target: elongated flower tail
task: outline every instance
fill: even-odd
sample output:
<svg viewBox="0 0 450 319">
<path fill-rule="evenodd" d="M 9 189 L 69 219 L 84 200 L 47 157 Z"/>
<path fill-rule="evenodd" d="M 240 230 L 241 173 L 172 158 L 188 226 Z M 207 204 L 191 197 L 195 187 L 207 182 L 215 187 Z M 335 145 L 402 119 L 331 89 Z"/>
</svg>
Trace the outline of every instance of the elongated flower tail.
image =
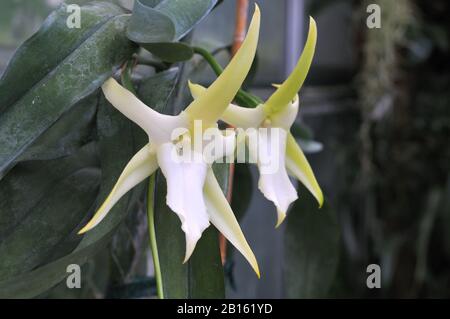
<svg viewBox="0 0 450 319">
<path fill-rule="evenodd" d="M 232 244 L 236 247 L 236 249 L 242 253 L 252 267 L 259 278 L 260 278 L 260 273 L 258 264 L 254 254 L 247 242 L 237 220 L 214 175 L 212 169 L 208 169 L 207 175 L 204 188 L 204 196 L 208 214 L 211 222 L 227 239 Z"/>
<path fill-rule="evenodd" d="M 296 66 L 290 75 L 285 81 L 272 95 L 265 104 L 265 110 L 268 115 L 280 111 L 292 101 L 303 85 L 308 73 L 313 60 L 317 39 L 317 28 L 315 20 L 311 17 L 310 18 L 309 31 L 304 50 Z"/>
<path fill-rule="evenodd" d="M 324 200 L 323 194 L 321 189 L 316 179 L 311 167 L 306 158 L 303 152 L 290 132 L 287 138 L 286 153 L 286 166 L 291 174 L 296 177 L 299 181 L 303 183 L 316 199 L 318 201 L 319 207 L 322 207 Z"/>
<path fill-rule="evenodd" d="M 92 218 L 77 234 L 82 234 L 90 230 L 100 223 L 104 219 L 111 209 L 120 199 L 124 195 L 131 189 L 153 173 L 158 167 L 155 153 L 152 152 L 148 143 L 134 156 L 126 166 L 112 190 L 111 192 Z"/>
<path fill-rule="evenodd" d="M 186 111 L 192 118 L 203 120 L 203 127 L 208 127 L 215 124 L 225 110 L 232 101 L 245 79 L 250 69 L 255 56 L 259 36 L 260 20 L 260 12 L 259 7 L 255 4 L 255 11 L 246 37 L 241 47 L 222 73 L 206 91 L 206 92 L 197 98 L 187 107 Z"/>
<path fill-rule="evenodd" d="M 278 228 L 284 221 L 287 215 L 286 212 L 280 211 L 282 210 L 277 209 L 277 222 L 275 228 Z"/>
</svg>

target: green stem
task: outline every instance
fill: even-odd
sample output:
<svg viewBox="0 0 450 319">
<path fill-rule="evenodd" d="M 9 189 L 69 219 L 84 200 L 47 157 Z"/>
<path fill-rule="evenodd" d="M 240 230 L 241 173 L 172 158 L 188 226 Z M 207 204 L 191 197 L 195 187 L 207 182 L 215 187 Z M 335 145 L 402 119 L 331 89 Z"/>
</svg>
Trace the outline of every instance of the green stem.
<svg viewBox="0 0 450 319">
<path fill-rule="evenodd" d="M 155 178 L 155 173 L 149 178 L 149 182 L 147 198 L 147 213 L 150 241 L 151 248 L 154 265 L 155 276 L 156 280 L 157 294 L 159 299 L 164 299 L 161 270 L 159 259 L 158 249 L 157 245 L 155 228 L 154 217 L 154 200 Z"/>
<path fill-rule="evenodd" d="M 132 82 L 131 76 L 132 70 L 133 60 L 129 60 L 122 71 L 121 76 L 122 85 L 131 92 L 135 95 L 136 95 L 136 92 L 134 86 Z"/>
<path fill-rule="evenodd" d="M 162 281 L 161 269 L 159 261 L 159 256 L 157 246 L 155 229 L 154 218 L 154 201 L 155 179 L 155 173 L 149 179 L 147 199 L 147 212 L 149 233 L 150 239 L 150 243 L 154 265 L 155 276 L 156 280 L 157 292 L 158 298 L 164 299 Z M 123 86 L 131 92 L 136 95 L 136 91 L 132 82 L 131 75 L 133 62 L 129 61 L 123 70 L 121 77 L 122 82 Z"/>
<path fill-rule="evenodd" d="M 247 107 L 255 107 L 264 102 L 260 98 L 249 93 L 241 89 L 240 89 L 236 95 L 235 100 L 241 105 Z M 198 47 L 193 47 L 194 53 L 201 55 L 205 60 L 211 67 L 218 77 L 223 71 L 223 69 L 210 52 L 202 48 Z"/>
</svg>

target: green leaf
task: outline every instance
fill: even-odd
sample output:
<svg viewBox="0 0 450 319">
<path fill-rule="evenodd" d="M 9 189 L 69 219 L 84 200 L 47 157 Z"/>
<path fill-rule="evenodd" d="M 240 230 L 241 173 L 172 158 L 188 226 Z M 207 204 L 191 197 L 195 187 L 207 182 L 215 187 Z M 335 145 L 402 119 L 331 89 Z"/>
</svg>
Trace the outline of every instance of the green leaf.
<svg viewBox="0 0 450 319">
<path fill-rule="evenodd" d="M 54 247 L 50 255 L 39 255 L 40 262 L 32 270 L 30 265 L 27 270 L 15 275 L 0 279 L 0 298 L 29 298 L 39 295 L 65 278 L 68 274 L 65 269 L 71 264 L 83 264 L 104 248 L 110 241 L 117 227 L 134 207 L 136 201 L 142 193 L 144 185 L 141 185 L 123 197 L 114 207 L 102 223 L 82 237 L 76 234 L 81 227 L 90 217 L 88 212 L 94 212 L 94 207 L 85 209 L 78 217 L 77 224 L 73 231 L 62 229 L 59 236 L 62 240 L 59 244 L 49 243 L 44 248 Z M 99 106 L 97 124 L 99 139 L 100 165 L 102 172 L 100 192 L 97 197 L 97 191 L 88 192 L 93 196 L 97 198 L 97 205 L 102 202 L 109 192 L 126 164 L 136 151 L 144 142 L 135 131 L 135 126 L 110 105 L 102 97 Z M 20 228 L 28 227 L 28 222 L 32 225 L 40 221 L 44 223 L 62 217 L 61 211 L 69 214 L 74 212 L 72 205 L 67 205 L 57 210 L 49 209 L 47 213 L 39 219 L 30 218 L 19 224 Z M 18 258 L 22 260 L 29 255 L 33 256 L 33 251 L 22 246 L 22 254 L 10 255 L 9 250 L 4 259 L 12 260 Z M 41 168 L 34 168 L 32 172 L 38 171 L 40 176 L 36 181 L 29 186 L 30 193 L 39 191 L 39 187 L 32 187 L 45 181 L 45 172 L 39 172 Z M 29 239 L 23 231 L 21 237 L 13 241 L 8 241 L 8 245 L 17 245 Z M 25 162 L 16 166 L 6 177 L 1 184 L 10 178 L 14 180 L 15 171 L 28 163 Z M 78 187 L 84 187 L 92 182 L 92 178 L 85 178 L 77 183 Z M 0 212 L 1 219 L 13 212 L 7 210 L 9 206 L 5 205 Z M 25 197 L 27 188 L 16 188 L 13 190 L 22 189 L 18 193 Z M 7 232 L 13 234 L 17 229 L 9 227 Z M 60 227 L 66 229 L 66 222 L 62 219 Z M 80 204 L 84 204 L 90 201 L 79 198 Z M 37 232 L 43 229 L 39 224 L 34 231 Z M 51 167 L 53 162 L 48 160 L 47 166 Z M 32 182 L 33 175 L 25 177 Z M 53 182 L 49 182 L 48 188 L 52 189 Z M 70 187 L 63 187 L 62 190 L 70 191 Z M 65 200 L 63 196 L 60 200 L 63 204 Z M 43 231 L 43 235 L 49 235 L 48 232 Z M 24 172 L 30 175 L 30 169 Z M 25 186 L 24 181 L 19 187 Z M 48 200 L 43 196 L 43 201 Z M 21 220 L 20 217 L 13 220 Z"/>
<path fill-rule="evenodd" d="M 3 111 L 0 116 L 0 177 L 15 164 L 17 160 L 32 143 L 78 102 L 99 88 L 103 81 L 112 74 L 113 68 L 133 53 L 134 47 L 123 34 L 129 18 L 127 15 L 112 16 L 117 13 L 117 7 L 112 7 L 109 19 L 105 19 L 105 13 L 95 15 L 98 23 L 86 31 L 78 31 L 84 32 L 84 36 L 78 38 L 67 52 L 60 53 L 50 43 L 62 43 L 73 38 L 73 31 L 65 25 L 66 18 L 62 13 L 51 15 L 37 34 L 28 41 L 20 48 L 7 73 L 0 83 L 0 87 L 5 88 L 12 86 L 11 81 L 16 81 L 15 85 L 6 92 L 7 96 L 2 95 L 1 100 L 6 102 Z M 17 80 L 13 74 L 23 72 L 22 68 L 36 72 L 39 76 L 35 77 L 22 88 L 17 88 L 21 80 Z M 52 63 L 42 65 L 42 69 L 37 66 L 28 67 L 34 58 L 44 54 Z M 50 47 L 53 51 L 46 51 Z"/>
<path fill-rule="evenodd" d="M 154 7 L 155 9 L 169 17 L 173 21 L 175 28 L 175 40 L 178 40 L 183 37 L 211 11 L 218 0 L 164 0 Z"/>
<path fill-rule="evenodd" d="M 193 51 L 187 44 L 176 42 L 184 36 L 210 12 L 216 3 L 216 0 L 164 0 L 160 1 L 150 0 L 136 0 L 134 4 L 133 13 L 127 31 L 127 35 L 129 39 L 139 44 L 143 47 L 162 60 L 169 62 L 175 62 L 187 60 L 193 56 Z"/>
<path fill-rule="evenodd" d="M 236 187 L 233 187 L 233 192 L 232 197 L 231 206 L 238 220 L 241 221 L 243 217 L 248 209 L 252 198 L 253 190 L 253 180 L 249 165 L 239 164 L 239 163 L 235 165 L 234 179 L 236 182 Z"/>
<path fill-rule="evenodd" d="M 145 49 L 149 51 L 155 56 L 166 62 L 173 63 L 177 62 L 184 61 L 191 59 L 194 53 L 193 49 L 189 46 L 181 42 L 175 42 L 173 43 L 153 43 L 141 44 Z"/>
<path fill-rule="evenodd" d="M 284 274 L 287 298 L 322 298 L 326 297 L 333 283 L 337 269 L 340 243 L 340 235 L 339 228 L 334 211 L 330 207 L 327 200 L 321 209 L 317 209 L 317 203 L 313 196 L 302 186 L 299 188 L 299 198 L 295 203 L 286 220 L 287 225 L 285 237 L 285 272 Z"/>
<path fill-rule="evenodd" d="M 134 4 L 133 13 L 127 28 L 127 35 L 129 39 L 137 43 L 147 43 L 170 42 L 175 39 L 175 26 L 171 19 L 166 15 L 151 7 L 146 5 L 145 1 L 140 0 L 136 0 Z"/>
<path fill-rule="evenodd" d="M 95 118 L 98 100 L 98 92 L 95 93 L 82 100 L 74 106 L 66 113 L 52 126 L 35 140 L 31 146 L 17 159 L 17 162 L 31 160 L 48 160 L 70 155 L 92 139 L 93 130 L 95 126 Z"/>
<path fill-rule="evenodd" d="M 55 246 L 75 229 L 94 203 L 100 180 L 100 173 L 97 160 L 95 146 L 87 144 L 79 153 L 60 161 L 36 161 L 28 162 L 18 165 L 5 179 L 1 184 L 2 192 L 0 223 L 2 231 L 0 235 L 0 254 L 5 257 L 0 266 L 0 280 L 31 270 L 50 256 Z M 47 176 L 50 182 L 39 183 Z M 24 192 L 27 187 L 30 192 Z M 27 183 L 34 186 L 32 189 Z"/>
<path fill-rule="evenodd" d="M 146 79 L 140 84 L 138 92 L 139 92 L 139 96 L 144 103 L 160 113 L 164 113 L 166 107 L 170 97 L 174 91 L 179 72 L 179 68 L 173 68 L 166 71 L 158 73 Z"/>
<path fill-rule="evenodd" d="M 70 13 L 67 13 L 67 6 L 64 4 L 58 9 L 49 15 L 38 32 L 20 46 L 11 60 L 0 81 L 0 114 L 8 107 L 21 98 L 26 92 L 40 81 L 54 69 L 67 57 L 107 21 L 116 15 L 123 14 L 120 8 L 114 5 L 102 2 L 103 3 L 95 3 L 80 7 L 81 11 L 82 24 L 80 29 L 75 28 L 71 29 L 67 27 L 66 22 Z"/>
</svg>

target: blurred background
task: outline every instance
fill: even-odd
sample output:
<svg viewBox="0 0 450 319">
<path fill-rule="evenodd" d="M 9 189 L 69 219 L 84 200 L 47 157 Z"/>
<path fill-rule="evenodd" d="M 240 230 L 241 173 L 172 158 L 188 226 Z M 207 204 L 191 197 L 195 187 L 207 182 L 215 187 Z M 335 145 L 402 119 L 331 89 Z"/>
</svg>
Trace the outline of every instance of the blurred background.
<svg viewBox="0 0 450 319">
<path fill-rule="evenodd" d="M 238 169 L 232 202 L 241 217 L 243 230 L 260 263 L 263 278 L 258 280 L 241 256 L 230 250 L 226 268 L 228 298 L 385 297 L 392 298 L 427 297 L 450 297 L 450 38 L 450 3 L 446 0 L 423 1 L 417 0 L 259 0 L 263 18 L 256 71 L 249 85 L 254 93 L 265 99 L 272 91 L 271 84 L 282 82 L 295 65 L 304 45 L 309 15 L 313 16 L 318 24 L 318 43 L 315 60 L 306 84 L 300 93 L 302 133 L 318 142 L 303 144 L 304 148 L 328 200 L 328 205 L 319 212 L 311 202 L 306 191 L 299 189 L 300 199 L 290 212 L 284 225 L 278 230 L 274 229 L 276 218 L 275 208 L 257 191 L 257 170 Z M 117 282 L 110 284 L 106 293 L 96 277 L 83 293 L 84 297 L 123 297 L 123 290 L 133 291 L 132 296 L 141 297 L 140 287 L 149 287 L 137 279 L 152 273 L 151 258 L 148 253 L 138 253 L 141 247 L 147 247 L 146 234 L 132 232 L 135 217 L 124 225 L 109 247 L 113 256 L 123 255 L 120 251 L 126 250 L 128 259 L 134 259 L 133 267 L 114 257 L 110 271 L 117 274 Z M 57 0 L 3 0 L 0 12 L 0 75 L 6 66 L 15 49 L 38 29 L 47 15 L 63 1 Z M 214 50 L 229 45 L 234 37 L 235 1 L 225 0 L 196 29 L 192 41 L 196 44 Z M 381 9 L 381 29 L 369 29 L 366 24 L 368 4 L 377 3 Z M 366 267 L 377 263 L 381 268 L 381 289 L 368 289 Z M 192 80 L 209 83 L 214 77 L 208 66 L 202 65 Z M 239 190 L 253 188 L 253 196 L 242 199 Z M 223 64 L 229 58 L 225 51 L 216 56 Z M 47 297 L 62 296 L 57 286 Z M 121 5 L 132 8 L 132 1 L 117 0 Z M 91 274 L 95 274 L 95 266 L 87 264 Z M 68 3 L 82 3 L 88 1 L 68 1 Z"/>
</svg>

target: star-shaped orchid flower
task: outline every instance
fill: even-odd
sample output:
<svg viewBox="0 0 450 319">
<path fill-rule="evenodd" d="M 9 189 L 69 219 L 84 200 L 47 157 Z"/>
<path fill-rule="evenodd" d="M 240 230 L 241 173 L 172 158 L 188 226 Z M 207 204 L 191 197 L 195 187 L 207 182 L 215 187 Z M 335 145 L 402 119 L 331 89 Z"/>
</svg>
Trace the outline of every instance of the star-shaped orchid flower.
<svg viewBox="0 0 450 319">
<path fill-rule="evenodd" d="M 264 196 L 275 204 L 278 214 L 277 228 L 285 218 L 289 205 L 298 198 L 296 190 L 289 179 L 288 172 L 302 182 L 318 201 L 320 207 L 323 203 L 323 195 L 312 170 L 304 154 L 291 133 L 290 129 L 296 118 L 299 107 L 299 99 L 297 94 L 305 80 L 313 59 L 317 38 L 317 30 L 315 21 L 311 17 L 308 36 L 304 50 L 294 70 L 282 85 L 276 85 L 277 89 L 265 103 L 259 105 L 255 108 L 246 108 L 230 104 L 220 119 L 235 127 L 245 129 L 247 137 L 246 139 L 250 156 L 256 159 L 260 174 L 258 185 Z M 190 89 L 194 98 L 201 98 L 206 89 L 199 85 L 190 83 Z M 276 170 L 265 169 L 265 163 L 275 163 L 280 163 Z M 248 128 L 268 128 L 268 130 L 255 130 L 248 132 Z M 274 138 L 276 143 L 271 143 Z M 257 141 L 255 144 L 250 141 Z"/>
<path fill-rule="evenodd" d="M 148 107 L 130 92 L 121 86 L 112 78 L 106 81 L 102 87 L 104 94 L 111 104 L 127 117 L 138 125 L 147 133 L 150 143 L 143 147 L 127 164 L 110 194 L 87 225 L 79 232 L 80 234 L 88 231 L 100 223 L 117 201 L 132 188 L 155 172 L 159 166 L 167 182 L 167 204 L 180 218 L 186 239 L 186 247 L 185 262 L 189 259 L 203 231 L 212 223 L 245 257 L 259 276 L 258 264 L 222 191 L 211 168 L 195 145 L 191 150 L 197 160 L 186 160 L 185 154 L 180 154 L 180 144 L 189 144 L 192 136 L 196 135 L 194 128 L 197 121 L 201 121 L 202 127 L 217 130 L 216 137 L 219 136 L 219 145 L 226 146 L 215 150 L 214 159 L 220 158 L 228 154 L 222 149 L 234 151 L 235 138 L 234 133 L 224 137 L 217 128 L 217 121 L 236 95 L 250 69 L 256 50 L 259 35 L 260 17 L 259 8 L 256 6 L 246 39 L 240 49 L 222 74 L 199 98 L 194 100 L 186 109 L 177 116 L 162 115 Z M 205 134 L 201 130 L 200 134 L 203 144 L 205 141 Z"/>
</svg>

